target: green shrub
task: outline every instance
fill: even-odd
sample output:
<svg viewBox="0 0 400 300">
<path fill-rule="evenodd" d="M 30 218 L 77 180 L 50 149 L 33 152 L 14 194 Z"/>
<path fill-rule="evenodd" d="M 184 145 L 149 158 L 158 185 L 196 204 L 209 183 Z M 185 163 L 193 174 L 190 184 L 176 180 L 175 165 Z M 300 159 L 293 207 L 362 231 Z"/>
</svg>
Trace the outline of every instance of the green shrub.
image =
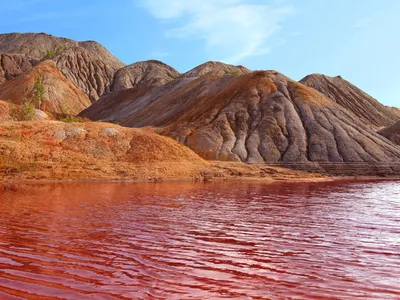
<svg viewBox="0 0 400 300">
<path fill-rule="evenodd" d="M 225 70 L 224 73 L 225 71 L 225 75 L 240 75 L 240 71 L 238 70 Z"/>
<path fill-rule="evenodd" d="M 43 85 L 42 83 L 42 79 L 38 77 L 35 79 L 34 88 L 34 102 L 37 108 L 40 110 L 44 99 L 45 90 Z"/>
<path fill-rule="evenodd" d="M 33 120 L 35 116 L 35 107 L 30 103 L 29 102 L 25 102 L 21 107 L 19 106 L 14 105 L 10 106 L 10 109 L 9 113 L 12 119 L 18 121 L 24 121 Z"/>
<path fill-rule="evenodd" d="M 60 120 L 61 121 L 67 123 L 83 123 L 85 120 L 83 118 L 72 116 L 68 116 Z"/>
<path fill-rule="evenodd" d="M 67 49 L 67 46 L 65 45 L 61 45 L 63 46 L 58 46 L 57 48 L 53 49 L 49 49 L 47 50 L 45 55 L 43 59 L 44 60 L 52 59 L 53 58 L 59 54 L 63 51 Z"/>
</svg>

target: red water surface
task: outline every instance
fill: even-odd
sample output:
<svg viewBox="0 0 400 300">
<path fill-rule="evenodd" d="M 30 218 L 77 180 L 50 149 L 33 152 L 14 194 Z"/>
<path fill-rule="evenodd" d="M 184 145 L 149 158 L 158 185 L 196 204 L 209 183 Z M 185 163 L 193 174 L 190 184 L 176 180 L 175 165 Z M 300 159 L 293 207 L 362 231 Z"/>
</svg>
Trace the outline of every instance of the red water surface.
<svg viewBox="0 0 400 300">
<path fill-rule="evenodd" d="M 138 184 L 104 183 L 81 183 L 21 185 L 0 193 L 0 299 L 400 299 L 400 181 L 375 182 L 287 183 L 262 184 L 258 183 L 218 183 L 204 184 L 182 183 Z"/>
</svg>

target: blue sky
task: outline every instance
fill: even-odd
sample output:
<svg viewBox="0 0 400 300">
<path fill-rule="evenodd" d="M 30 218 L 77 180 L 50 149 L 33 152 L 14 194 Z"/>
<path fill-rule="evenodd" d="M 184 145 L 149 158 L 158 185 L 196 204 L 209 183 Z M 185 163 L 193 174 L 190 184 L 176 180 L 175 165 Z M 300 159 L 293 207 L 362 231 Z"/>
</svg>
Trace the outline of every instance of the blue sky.
<svg viewBox="0 0 400 300">
<path fill-rule="evenodd" d="M 0 23 L 0 32 L 44 32 L 77 40 L 95 40 L 101 43 L 126 64 L 149 59 L 162 60 L 182 72 L 186 71 L 208 60 L 218 60 L 228 63 L 241 64 L 251 69 L 274 69 L 296 80 L 312 73 L 321 73 L 333 76 L 340 75 L 358 86 L 387 105 L 400 106 L 400 0 L 116 0 L 112 1 L 98 0 L 3 0 Z"/>
</svg>

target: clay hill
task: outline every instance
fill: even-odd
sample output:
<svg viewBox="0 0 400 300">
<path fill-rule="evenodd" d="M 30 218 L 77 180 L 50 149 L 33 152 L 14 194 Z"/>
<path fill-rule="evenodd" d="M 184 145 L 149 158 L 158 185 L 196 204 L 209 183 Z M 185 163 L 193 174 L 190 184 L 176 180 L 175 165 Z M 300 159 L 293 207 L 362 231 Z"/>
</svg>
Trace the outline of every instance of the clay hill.
<svg viewBox="0 0 400 300">
<path fill-rule="evenodd" d="M 24 34 L 14 33 L 0 35 L 0 82 L 11 79 L 27 71 L 41 61 L 48 59 L 55 61 L 57 66 L 64 75 L 73 83 L 89 96 L 91 101 L 95 101 L 103 94 L 109 90 L 114 78 L 115 72 L 125 66 L 101 45 L 94 41 L 78 42 L 69 39 L 56 37 L 42 33 L 28 33 Z"/>
<path fill-rule="evenodd" d="M 27 102 L 32 103 L 36 107 L 48 112 L 64 115 L 76 115 L 91 104 L 90 100 L 84 92 L 78 88 L 61 73 L 52 60 L 47 60 L 40 63 L 28 71 L 10 80 L 5 82 L 0 85 L 0 99 L 4 99 L 21 105 Z M 37 94 L 39 89 L 43 89 L 41 97 Z"/>
<path fill-rule="evenodd" d="M 138 62 L 122 68 L 116 72 L 114 79 L 112 84 L 111 91 L 118 91 L 136 87 L 147 86 L 158 86 L 163 85 L 179 77 L 180 73 L 173 68 L 159 61 L 153 60 L 148 61 Z"/>
<path fill-rule="evenodd" d="M 400 145 L 400 122 L 397 123 L 379 131 L 379 135 L 380 134 L 390 140 L 394 143 L 398 145 Z"/>
<path fill-rule="evenodd" d="M 314 74 L 304 77 L 300 82 L 318 91 L 328 98 L 342 106 L 350 111 L 365 122 L 377 128 L 381 128 L 391 125 L 400 120 L 398 113 L 382 104 L 372 97 L 341 77 L 340 76 L 334 77 L 318 74 Z"/>
<path fill-rule="evenodd" d="M 182 75 L 183 78 L 189 78 L 202 76 L 210 72 L 216 73 L 217 72 L 224 72 L 225 74 L 236 75 L 241 75 L 250 73 L 251 71 L 243 66 L 236 66 L 214 61 L 210 61 L 196 67 Z"/>
<path fill-rule="evenodd" d="M 219 69 L 199 77 L 179 78 L 163 86 L 147 90 L 134 89 L 126 90 L 122 97 L 103 97 L 81 114 L 91 119 L 118 122 L 123 125 L 133 127 L 154 127 L 162 134 L 172 137 L 193 150 L 203 158 L 213 160 L 241 161 L 246 163 L 307 162 L 398 162 L 400 158 L 400 149 L 375 132 L 364 122 L 362 113 L 360 118 L 351 110 L 346 108 L 312 88 L 290 79 L 276 71 L 258 71 L 242 75 L 231 75 Z"/>
</svg>

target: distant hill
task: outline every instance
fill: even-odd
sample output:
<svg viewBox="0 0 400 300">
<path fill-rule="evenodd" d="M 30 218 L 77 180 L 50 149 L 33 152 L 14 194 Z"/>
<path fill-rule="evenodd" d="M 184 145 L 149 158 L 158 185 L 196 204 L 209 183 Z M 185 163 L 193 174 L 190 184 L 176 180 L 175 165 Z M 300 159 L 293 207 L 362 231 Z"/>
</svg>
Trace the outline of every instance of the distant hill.
<svg viewBox="0 0 400 300">
<path fill-rule="evenodd" d="M 47 59 L 55 61 L 57 66 L 66 77 L 89 96 L 92 101 L 96 100 L 110 88 L 116 71 L 125 65 L 116 58 L 107 50 L 95 41 L 77 42 L 69 39 L 56 37 L 42 33 L 27 33 L 23 34 L 15 33 L 0 35 L 0 53 L 11 55 L 14 58 L 7 61 L 14 61 L 4 66 L 2 61 L 0 71 L 0 82 L 26 71 L 40 61 Z"/>
<path fill-rule="evenodd" d="M 318 74 L 312 74 L 299 81 L 303 84 L 313 88 L 350 111 L 367 123 L 378 128 L 391 125 L 400 120 L 400 116 L 391 109 L 385 106 L 369 95 L 349 82 L 345 80 L 340 76 L 334 77 Z"/>
</svg>

